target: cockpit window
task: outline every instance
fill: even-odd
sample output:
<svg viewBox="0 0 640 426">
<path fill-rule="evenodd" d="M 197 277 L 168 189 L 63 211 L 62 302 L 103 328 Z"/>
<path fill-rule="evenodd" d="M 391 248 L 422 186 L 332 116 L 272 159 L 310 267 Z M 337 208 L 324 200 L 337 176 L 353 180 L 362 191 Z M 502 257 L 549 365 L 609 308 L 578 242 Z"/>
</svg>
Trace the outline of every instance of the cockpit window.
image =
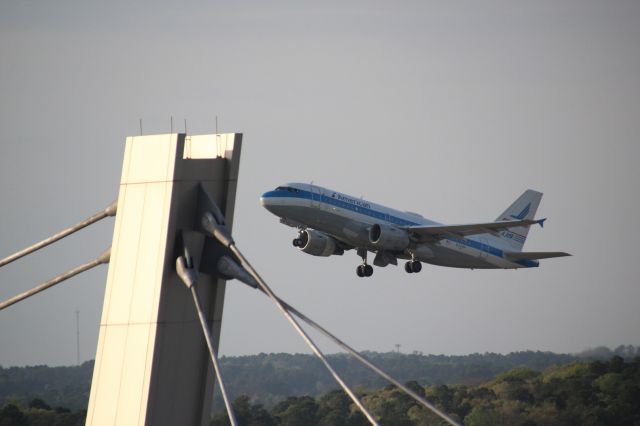
<svg viewBox="0 0 640 426">
<path fill-rule="evenodd" d="M 295 193 L 299 192 L 299 190 L 295 188 L 283 186 L 280 186 L 276 188 L 276 190 L 280 190 L 285 191 L 285 190 L 289 192 Z"/>
</svg>

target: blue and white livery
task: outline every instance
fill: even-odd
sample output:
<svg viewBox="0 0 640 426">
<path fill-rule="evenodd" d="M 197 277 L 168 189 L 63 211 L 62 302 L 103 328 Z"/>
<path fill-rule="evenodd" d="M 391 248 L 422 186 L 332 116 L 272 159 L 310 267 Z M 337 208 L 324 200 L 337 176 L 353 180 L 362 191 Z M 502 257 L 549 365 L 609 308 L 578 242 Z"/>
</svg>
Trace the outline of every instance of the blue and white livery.
<svg viewBox="0 0 640 426">
<path fill-rule="evenodd" d="M 311 184 L 290 183 L 263 194 L 260 199 L 262 206 L 280 218 L 282 223 L 299 229 L 299 235 L 293 241 L 293 245 L 306 253 L 317 256 L 342 255 L 345 250 L 355 249 L 363 262 L 357 268 L 358 277 L 372 276 L 373 268 L 367 261 L 367 252 L 375 253 L 373 265 L 384 267 L 390 264 L 397 265 L 397 259 L 406 259 L 405 272 L 414 273 L 421 271 L 421 262 L 443 266 L 476 269 L 509 269 L 537 267 L 540 259 L 565 256 L 570 254 L 562 252 L 522 252 L 530 226 L 536 224 L 543 225 L 545 219 L 535 220 L 534 216 L 542 197 L 541 193 L 531 190 L 526 191 L 493 222 L 452 225 L 444 225 L 427 219 L 416 213 L 398 211 L 366 200 Z"/>
</svg>

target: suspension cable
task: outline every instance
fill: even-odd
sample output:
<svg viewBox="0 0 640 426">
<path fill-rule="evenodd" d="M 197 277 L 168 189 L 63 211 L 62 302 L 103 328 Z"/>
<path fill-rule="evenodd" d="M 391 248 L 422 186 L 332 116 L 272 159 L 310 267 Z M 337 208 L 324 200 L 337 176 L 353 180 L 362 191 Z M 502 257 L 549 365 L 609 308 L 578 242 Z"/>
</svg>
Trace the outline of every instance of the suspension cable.
<svg viewBox="0 0 640 426">
<path fill-rule="evenodd" d="M 223 398 L 229 420 L 232 426 L 237 426 L 237 421 L 223 381 L 215 349 L 213 347 L 212 340 L 209 327 L 207 326 L 206 321 L 196 289 L 196 284 L 197 280 L 196 273 L 191 267 L 187 266 L 184 256 L 179 256 L 176 260 L 176 268 L 178 275 L 184 283 L 190 290 L 199 319 L 202 330 L 205 338 L 209 353 Z"/>
<path fill-rule="evenodd" d="M 13 297 L 1 303 L 0 304 L 0 311 L 12 305 L 30 297 L 38 293 L 64 281 L 72 277 L 95 267 L 99 265 L 108 263 L 110 258 L 110 249 L 108 249 L 95 259 L 64 273 L 29 290 Z"/>
<path fill-rule="evenodd" d="M 358 352 L 340 339 L 311 319 L 286 302 L 281 299 L 279 300 L 284 306 L 288 310 L 325 336 L 347 351 L 359 361 L 368 367 L 373 371 L 405 392 L 415 400 L 453 426 L 461 426 L 447 415 L 406 386 L 402 384 L 365 358 Z"/>
<path fill-rule="evenodd" d="M 211 213 L 205 213 L 202 219 L 203 228 L 234 253 L 240 261 L 242 265 L 254 278 L 260 287 L 275 304 L 316 355 L 322 362 L 334 378 L 370 422 L 373 426 L 379 426 L 375 419 L 353 392 L 333 368 L 319 348 L 302 328 L 289 311 L 284 306 L 281 301 L 270 288 L 236 246 L 234 241 L 226 226 L 218 224 Z"/>
<path fill-rule="evenodd" d="M 461 426 L 457 422 L 406 386 L 401 383 L 375 365 L 364 357 L 357 351 L 336 336 L 288 303 L 279 297 L 277 297 L 285 308 L 319 332 L 345 350 L 370 369 L 380 376 L 396 386 L 406 393 L 423 406 L 434 413 L 453 426 Z M 264 291 L 254 283 L 245 282 L 239 275 L 233 277 L 239 279 L 244 283 L 252 288 L 260 291 L 266 295 Z"/>
<path fill-rule="evenodd" d="M 57 241 L 109 216 L 115 216 L 117 209 L 117 201 L 115 201 L 101 211 L 80 222 L 75 225 L 64 230 L 54 235 L 0 260 L 0 268 L 20 258 L 32 253 Z"/>
</svg>

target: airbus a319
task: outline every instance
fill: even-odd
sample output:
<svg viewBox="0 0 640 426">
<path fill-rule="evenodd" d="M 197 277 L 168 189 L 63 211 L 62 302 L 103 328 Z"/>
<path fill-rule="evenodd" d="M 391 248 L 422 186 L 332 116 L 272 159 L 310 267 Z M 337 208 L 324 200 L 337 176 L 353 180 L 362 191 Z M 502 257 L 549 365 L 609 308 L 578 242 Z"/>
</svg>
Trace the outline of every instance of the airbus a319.
<svg viewBox="0 0 640 426">
<path fill-rule="evenodd" d="M 404 268 L 407 273 L 421 272 L 423 262 L 441 266 L 476 269 L 509 269 L 539 267 L 539 259 L 568 256 L 565 252 L 522 252 L 530 226 L 537 224 L 543 226 L 545 219 L 533 219 L 542 197 L 542 193 L 531 190 L 526 191 L 492 222 L 446 225 L 435 222 L 415 213 L 401 211 L 312 184 L 298 183 L 288 183 L 263 194 L 260 199 L 262 206 L 280 218 L 281 223 L 298 229 L 298 235 L 293 241 L 293 245 L 308 254 L 316 256 L 342 255 L 346 250 L 354 249 L 363 260 L 356 270 L 358 277 L 370 277 L 373 273 L 373 267 L 368 263 L 367 256 L 368 252 L 376 253 L 372 264 L 379 267 L 398 264 L 398 259 L 406 260 Z"/>
</svg>

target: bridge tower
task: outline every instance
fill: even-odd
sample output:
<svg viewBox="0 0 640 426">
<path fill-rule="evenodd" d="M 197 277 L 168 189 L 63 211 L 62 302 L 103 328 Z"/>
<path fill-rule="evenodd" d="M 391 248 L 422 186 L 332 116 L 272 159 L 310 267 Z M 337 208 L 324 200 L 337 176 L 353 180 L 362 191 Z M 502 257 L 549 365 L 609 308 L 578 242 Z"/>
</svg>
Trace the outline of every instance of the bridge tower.
<svg viewBox="0 0 640 426">
<path fill-rule="evenodd" d="M 219 207 L 226 218 L 228 228 L 232 225 L 241 147 L 242 134 L 220 134 L 193 136 L 173 134 L 127 137 L 118 198 L 118 210 L 114 227 L 112 246 L 86 425 L 206 425 L 209 421 L 214 379 L 213 371 L 190 293 L 177 276 L 175 269 L 176 255 L 182 251 L 182 236 L 194 230 L 199 191 L 201 186 Z M 200 274 L 198 290 L 217 351 L 224 302 L 225 282 L 214 272 Z M 204 237 L 194 232 L 190 234 L 191 244 L 201 248 L 191 253 L 196 264 L 200 265 Z"/>
</svg>

